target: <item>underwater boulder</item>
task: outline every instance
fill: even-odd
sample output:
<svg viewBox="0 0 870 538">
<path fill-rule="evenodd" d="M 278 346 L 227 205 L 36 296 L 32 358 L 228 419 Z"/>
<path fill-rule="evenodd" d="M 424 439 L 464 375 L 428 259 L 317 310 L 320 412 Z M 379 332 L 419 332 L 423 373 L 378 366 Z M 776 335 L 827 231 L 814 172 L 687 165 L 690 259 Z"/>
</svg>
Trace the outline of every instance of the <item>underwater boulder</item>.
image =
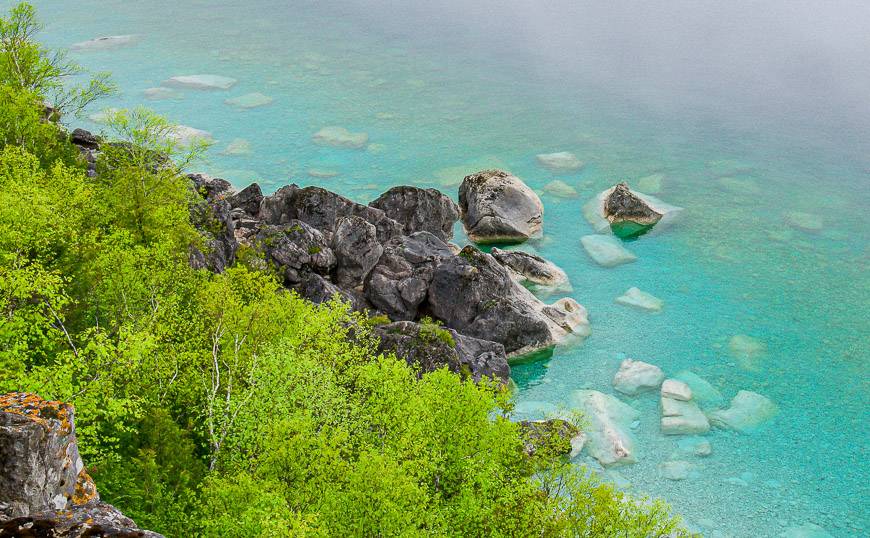
<svg viewBox="0 0 870 538">
<path fill-rule="evenodd" d="M 674 379 L 684 382 L 691 390 L 692 398 L 704 408 L 712 408 L 720 405 L 725 401 L 720 392 L 710 383 L 696 374 L 687 370 L 683 370 L 674 375 Z"/>
<path fill-rule="evenodd" d="M 223 103 L 243 109 L 250 109 L 269 105 L 274 101 L 273 98 L 258 92 L 253 92 L 236 97 L 227 99 Z"/>
<path fill-rule="evenodd" d="M 537 194 L 516 176 L 501 170 L 485 170 L 465 177 L 459 189 L 459 207 L 467 235 L 473 241 L 481 244 L 504 243 L 521 243 L 542 233 L 544 208 Z"/>
<path fill-rule="evenodd" d="M 668 397 L 663 390 L 660 402 L 662 415 L 661 420 L 661 432 L 666 435 L 687 435 L 702 434 L 709 431 L 710 425 L 707 418 L 694 401 L 680 400 Z"/>
<path fill-rule="evenodd" d="M 662 300 L 646 292 L 641 291 L 636 287 L 631 287 L 623 295 L 615 299 L 615 302 L 622 305 L 629 306 L 643 310 L 653 312 L 657 312 L 661 311 L 664 303 Z"/>
<path fill-rule="evenodd" d="M 137 42 L 139 38 L 135 35 L 114 35 L 112 36 L 104 36 L 81 42 L 75 43 L 70 46 L 70 50 L 78 52 L 87 52 L 111 50 L 131 45 Z"/>
<path fill-rule="evenodd" d="M 581 169 L 585 165 L 573 153 L 567 152 L 557 152 L 553 153 L 536 155 L 536 159 L 539 165 L 551 171 L 558 173 L 563 173 L 576 171 Z"/>
<path fill-rule="evenodd" d="M 665 378 L 664 374 L 660 368 L 654 365 L 641 361 L 630 359 L 626 359 L 621 362 L 619 370 L 615 375 L 612 382 L 614 389 L 624 394 L 631 396 L 635 396 L 639 394 L 657 389 L 660 387 Z"/>
<path fill-rule="evenodd" d="M 673 222 L 683 210 L 681 207 L 670 205 L 655 197 L 636 191 L 631 191 L 624 182 L 603 191 L 583 206 L 583 215 L 598 233 L 615 234 L 623 238 L 636 237 L 646 233 L 665 228 Z"/>
<path fill-rule="evenodd" d="M 581 237 L 581 243 L 588 254 L 598 265 L 609 268 L 636 261 L 638 257 L 623 246 L 620 240 L 612 236 L 599 234 L 593 234 Z"/>
<path fill-rule="evenodd" d="M 546 184 L 542 189 L 545 193 L 558 198 L 574 198 L 579 195 L 578 191 L 572 186 L 561 180 L 555 180 Z"/>
<path fill-rule="evenodd" d="M 424 189 L 412 186 L 398 186 L 390 189 L 368 205 L 381 210 L 389 217 L 403 225 L 405 234 L 423 231 L 431 233 L 444 241 L 450 241 L 453 237 L 453 226 L 459 218 L 459 207 L 447 196 L 435 189 Z"/>
<path fill-rule="evenodd" d="M 172 77 L 163 82 L 163 86 L 199 90 L 227 90 L 233 87 L 238 81 L 233 78 L 223 76 L 207 74 L 199 75 L 188 75 Z"/>
<path fill-rule="evenodd" d="M 661 386 L 661 396 L 664 398 L 668 398 L 681 401 L 687 401 L 691 400 L 693 395 L 690 387 L 685 383 L 676 379 L 666 379 Z"/>
<path fill-rule="evenodd" d="M 589 424 L 585 432 L 587 436 L 586 452 L 605 467 L 635 463 L 637 459 L 634 439 L 630 432 L 630 424 L 639 418 L 638 411 L 613 396 L 592 390 L 579 390 L 572 394 L 572 403 L 581 411 Z"/>
<path fill-rule="evenodd" d="M 708 415 L 710 422 L 717 427 L 732 429 L 744 433 L 754 431 L 775 417 L 778 413 L 778 406 L 766 397 L 752 391 L 740 390 L 732 400 L 729 408 L 714 411 Z"/>
<path fill-rule="evenodd" d="M 349 149 L 359 149 L 365 147 L 369 139 L 368 134 L 364 132 L 352 132 L 343 127 L 335 126 L 328 126 L 321 129 L 312 136 L 312 141 L 317 145 Z"/>
</svg>

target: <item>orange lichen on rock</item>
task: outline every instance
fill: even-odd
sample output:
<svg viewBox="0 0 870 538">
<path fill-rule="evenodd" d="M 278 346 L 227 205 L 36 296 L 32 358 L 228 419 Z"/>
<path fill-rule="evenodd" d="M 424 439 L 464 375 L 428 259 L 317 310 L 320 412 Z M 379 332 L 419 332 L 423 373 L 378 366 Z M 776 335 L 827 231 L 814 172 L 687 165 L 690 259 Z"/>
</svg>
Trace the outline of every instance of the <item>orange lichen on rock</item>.
<svg viewBox="0 0 870 538">
<path fill-rule="evenodd" d="M 98 500 L 99 496 L 94 482 L 90 475 L 86 471 L 85 469 L 82 469 L 77 477 L 74 494 L 71 499 L 72 503 L 76 505 L 81 505 L 89 502 L 93 500 Z"/>
<path fill-rule="evenodd" d="M 73 412 L 72 406 L 63 402 L 46 400 L 33 393 L 9 393 L 0 396 L 0 412 L 12 413 L 26 417 L 45 426 L 49 426 L 49 421 L 58 421 L 62 433 L 73 433 L 73 424 L 72 420 Z"/>
</svg>

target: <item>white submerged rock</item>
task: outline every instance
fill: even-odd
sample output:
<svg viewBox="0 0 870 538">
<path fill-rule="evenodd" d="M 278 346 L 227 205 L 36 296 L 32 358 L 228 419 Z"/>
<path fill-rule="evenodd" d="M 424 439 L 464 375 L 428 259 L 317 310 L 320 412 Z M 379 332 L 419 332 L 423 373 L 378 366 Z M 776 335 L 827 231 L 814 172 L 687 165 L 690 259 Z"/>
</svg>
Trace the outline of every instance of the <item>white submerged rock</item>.
<svg viewBox="0 0 870 538">
<path fill-rule="evenodd" d="M 578 191 L 572 186 L 561 180 L 555 180 L 546 184 L 543 188 L 544 193 L 560 198 L 574 198 L 579 195 Z"/>
<path fill-rule="evenodd" d="M 250 154 L 252 151 L 251 145 L 249 141 L 243 138 L 236 138 L 231 141 L 220 154 L 233 156 Z"/>
<path fill-rule="evenodd" d="M 665 176 L 660 173 L 656 173 L 641 178 L 636 181 L 637 189 L 643 192 L 654 194 L 658 194 L 662 189 Z"/>
<path fill-rule="evenodd" d="M 148 88 L 143 91 L 144 97 L 149 100 L 176 100 L 185 98 L 183 94 L 173 89 L 164 87 L 151 87 L 153 88 Z"/>
<path fill-rule="evenodd" d="M 658 469 L 660 476 L 666 479 L 675 481 L 687 479 L 692 475 L 695 467 L 692 463 L 681 460 L 676 460 L 672 461 L 667 461 L 659 464 Z"/>
<path fill-rule="evenodd" d="M 720 405 L 724 403 L 724 398 L 718 390 L 710 383 L 696 374 L 688 370 L 684 370 L 677 373 L 673 378 L 685 383 L 691 390 L 693 399 L 701 406 L 705 408 L 712 408 Z"/>
<path fill-rule="evenodd" d="M 274 102 L 273 98 L 258 92 L 253 92 L 236 97 L 227 99 L 224 102 L 229 105 L 244 109 L 250 109 L 269 105 Z"/>
<path fill-rule="evenodd" d="M 767 398 L 757 393 L 750 391 L 740 390 L 732 400 L 729 408 L 711 412 L 708 416 L 711 423 L 718 427 L 732 429 L 744 433 L 751 432 L 759 428 L 772 419 L 778 414 L 778 406 Z"/>
<path fill-rule="evenodd" d="M 661 430 L 664 435 L 689 435 L 702 434 L 708 432 L 711 427 L 707 418 L 697 405 L 691 401 L 682 401 L 662 396 L 661 401 L 662 416 L 661 421 Z"/>
<path fill-rule="evenodd" d="M 638 411 L 613 396 L 592 390 L 578 390 L 572 396 L 572 402 L 584 413 L 584 417 L 590 422 L 587 431 L 586 452 L 605 467 L 633 463 L 637 462 L 634 439 L 630 432 L 629 425 L 639 417 Z"/>
<path fill-rule="evenodd" d="M 832 538 L 834 537 L 823 528 L 813 523 L 806 523 L 799 526 L 794 526 L 787 528 L 784 532 L 780 534 L 780 538 Z"/>
<path fill-rule="evenodd" d="M 784 216 L 786 223 L 795 228 L 808 232 L 818 232 L 822 230 L 824 225 L 823 219 L 821 216 L 800 211 L 793 211 L 785 214 Z"/>
<path fill-rule="evenodd" d="M 608 268 L 636 261 L 638 257 L 621 245 L 621 241 L 614 236 L 597 234 L 582 236 L 581 243 L 589 255 L 597 264 Z"/>
<path fill-rule="evenodd" d="M 626 395 L 633 396 L 659 388 L 664 380 L 665 376 L 660 368 L 651 364 L 631 359 L 625 359 L 622 362 L 618 371 L 615 375 L 612 382 L 614 389 Z"/>
<path fill-rule="evenodd" d="M 692 399 L 692 392 L 690 387 L 684 382 L 674 379 L 667 379 L 662 383 L 661 390 L 661 396 L 664 398 L 669 398 L 682 401 L 688 401 Z"/>
<path fill-rule="evenodd" d="M 761 367 L 763 360 L 767 354 L 767 344 L 756 338 L 746 335 L 741 334 L 731 337 L 728 344 L 730 353 L 736 358 L 741 368 L 748 371 L 758 371 Z"/>
<path fill-rule="evenodd" d="M 113 36 L 104 36 L 81 42 L 75 43 L 70 46 L 70 50 L 82 52 L 99 51 L 110 50 L 128 46 L 137 42 L 139 38 L 135 35 L 115 35 Z"/>
<path fill-rule="evenodd" d="M 631 287 L 623 295 L 615 299 L 615 302 L 622 305 L 629 306 L 651 312 L 657 312 L 661 311 L 664 304 L 664 301 L 646 292 L 642 291 L 636 287 Z"/>
<path fill-rule="evenodd" d="M 342 148 L 359 149 L 365 147 L 369 138 L 367 133 L 363 132 L 354 133 L 343 127 L 335 126 L 328 126 L 321 129 L 312 136 L 312 140 L 315 144 L 332 147 Z"/>
<path fill-rule="evenodd" d="M 691 454 L 700 457 L 705 457 L 712 454 L 712 447 L 710 442 L 702 437 L 685 437 L 680 439 L 677 443 L 679 449 L 682 453 Z"/>
<path fill-rule="evenodd" d="M 199 90 L 227 90 L 233 87 L 238 81 L 233 78 L 223 76 L 207 74 L 193 75 L 176 76 L 169 79 L 164 82 L 165 86 L 185 88 Z"/>
<path fill-rule="evenodd" d="M 573 153 L 567 152 L 557 152 L 548 154 L 538 154 L 536 158 L 539 164 L 545 168 L 554 172 L 571 172 L 579 170 L 585 165 Z"/>
</svg>

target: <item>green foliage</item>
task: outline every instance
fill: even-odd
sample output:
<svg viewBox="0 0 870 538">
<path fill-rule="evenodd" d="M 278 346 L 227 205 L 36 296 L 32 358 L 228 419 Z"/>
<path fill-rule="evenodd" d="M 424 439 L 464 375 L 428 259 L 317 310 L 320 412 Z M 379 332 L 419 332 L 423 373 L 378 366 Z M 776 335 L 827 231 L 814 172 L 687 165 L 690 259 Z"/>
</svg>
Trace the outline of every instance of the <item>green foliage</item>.
<svg viewBox="0 0 870 538">
<path fill-rule="evenodd" d="M 339 299 L 317 306 L 284 289 L 253 250 L 221 275 L 191 269 L 187 258 L 198 235 L 189 222 L 193 190 L 181 171 L 202 149 L 176 146 L 171 125 L 143 109 L 112 115 L 109 130 L 121 139 L 105 147 L 96 178 L 89 178 L 77 160 L 46 156 L 75 154 L 56 124 L 43 122 L 35 106 L 58 76 L 45 51 L 29 40 L 34 28 L 31 8 L 23 6 L 2 22 L 4 35 L 27 37 L 3 44 L 0 73 L 7 80 L 22 73 L 9 59 L 27 58 L 30 66 L 42 66 L 47 78 L 26 76 L 16 86 L 3 82 L 12 112 L 0 111 L 5 138 L 0 153 L 0 391 L 25 390 L 74 403 L 80 449 L 104 498 L 145 526 L 170 536 L 646 536 L 684 535 L 661 503 L 640 503 L 563 465 L 559 457 L 526 457 L 517 425 L 509 420 L 509 393 L 495 384 L 473 384 L 444 369 L 419 376 L 402 360 L 378 354 L 368 328 L 385 320 L 354 315 Z M 419 335 L 428 341 L 456 345 L 449 332 L 425 318 Z"/>
</svg>

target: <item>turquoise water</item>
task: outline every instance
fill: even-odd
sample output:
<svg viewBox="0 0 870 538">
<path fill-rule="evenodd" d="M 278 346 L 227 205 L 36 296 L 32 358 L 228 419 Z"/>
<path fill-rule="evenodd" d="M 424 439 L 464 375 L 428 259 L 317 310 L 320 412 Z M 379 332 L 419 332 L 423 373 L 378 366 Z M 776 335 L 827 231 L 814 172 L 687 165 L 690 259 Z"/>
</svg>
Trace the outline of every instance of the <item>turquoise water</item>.
<svg viewBox="0 0 870 538">
<path fill-rule="evenodd" d="M 706 435 L 714 450 L 708 458 L 689 457 L 698 472 L 681 482 L 661 478 L 657 465 L 672 458 L 678 439 L 660 435 L 658 403 L 653 394 L 624 400 L 639 410 L 638 463 L 604 473 L 634 493 L 663 497 L 695 528 L 708 536 L 779 536 L 812 523 L 832 536 L 866 536 L 870 531 L 868 440 L 868 356 L 870 288 L 868 238 L 870 191 L 870 123 L 848 98 L 827 107 L 798 95 L 753 100 L 753 83 L 733 93 L 708 91 L 708 73 L 686 72 L 682 80 L 701 84 L 649 82 L 627 76 L 624 66 L 603 77 L 589 76 L 607 62 L 592 52 L 528 47 L 535 41 L 563 43 L 569 36 L 528 24 L 534 39 L 518 40 L 487 13 L 406 14 L 386 21 L 389 10 L 364 8 L 357 3 L 284 2 L 43 0 L 34 2 L 48 25 L 42 39 L 51 46 L 66 46 L 102 35 L 137 34 L 134 45 L 113 50 L 73 53 L 85 67 L 112 72 L 122 91 L 104 105 L 122 107 L 146 104 L 177 122 L 210 132 L 216 142 L 200 169 L 242 185 L 257 179 L 267 191 L 289 182 L 320 185 L 366 203 L 394 184 L 434 186 L 453 196 L 464 174 L 493 165 L 511 170 L 543 195 L 546 236 L 530 246 L 565 269 L 575 289 L 571 295 L 589 309 L 593 333 L 584 343 L 558 348 L 551 358 L 514 366 L 519 418 L 539 418 L 546 410 L 569 405 L 571 392 L 584 387 L 611 393 L 612 376 L 625 356 L 656 364 L 670 375 L 687 368 L 708 380 L 729 400 L 741 388 L 761 393 L 779 405 L 779 415 L 761 431 L 744 435 L 717 429 Z M 686 209 L 673 227 L 626 244 L 639 261 L 608 270 L 594 265 L 580 246 L 580 237 L 593 232 L 580 211 L 587 200 L 619 180 L 635 181 L 650 174 L 663 174 L 660 198 Z M 142 92 L 173 76 L 204 73 L 233 77 L 240 82 L 228 91 L 179 90 L 176 99 L 148 101 Z M 329 124 L 369 133 L 367 149 L 351 150 L 314 146 L 310 136 Z M 536 164 L 535 154 L 569 150 L 587 163 L 580 172 L 556 176 Z M 663 312 L 650 314 L 613 303 L 632 285 L 665 300 Z M 766 351 L 749 370 L 729 350 L 729 338 L 747 334 L 765 343 Z M 242 111 L 223 100 L 256 91 L 275 99 L 269 106 Z M 795 210 L 820 216 L 822 228 L 810 232 L 790 225 L 784 215 Z M 578 190 L 576 198 L 555 198 L 541 189 L 556 178 Z M 238 138 L 247 141 L 251 153 L 228 155 L 223 151 Z M 619 36 L 618 17 L 606 21 Z"/>
</svg>

